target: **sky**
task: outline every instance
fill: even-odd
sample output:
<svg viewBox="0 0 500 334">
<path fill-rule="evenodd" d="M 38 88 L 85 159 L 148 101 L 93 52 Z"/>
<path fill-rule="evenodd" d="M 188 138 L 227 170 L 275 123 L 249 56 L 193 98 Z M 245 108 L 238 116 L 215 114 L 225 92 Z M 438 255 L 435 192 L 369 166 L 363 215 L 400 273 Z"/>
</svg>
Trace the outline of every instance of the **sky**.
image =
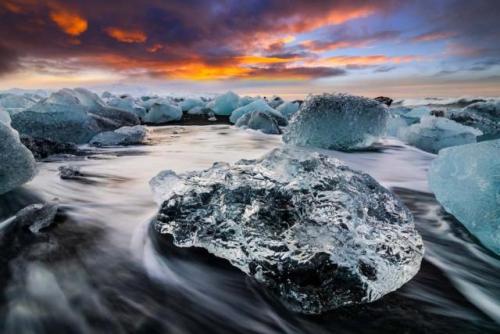
<svg viewBox="0 0 500 334">
<path fill-rule="evenodd" d="M 331 92 L 345 92 L 369 96 L 384 95 L 396 97 L 463 96 L 500 96 L 500 0 L 376 0 L 309 0 L 303 1 L 281 0 L 144 0 L 128 0 L 124 2 L 97 0 L 74 1 L 52 0 L 0 0 L 0 88 L 53 89 L 65 87 L 83 87 L 114 90 L 141 89 L 170 92 L 215 93 L 230 90 L 243 94 L 278 94 L 284 96 L 302 96 L 310 93 Z"/>
</svg>

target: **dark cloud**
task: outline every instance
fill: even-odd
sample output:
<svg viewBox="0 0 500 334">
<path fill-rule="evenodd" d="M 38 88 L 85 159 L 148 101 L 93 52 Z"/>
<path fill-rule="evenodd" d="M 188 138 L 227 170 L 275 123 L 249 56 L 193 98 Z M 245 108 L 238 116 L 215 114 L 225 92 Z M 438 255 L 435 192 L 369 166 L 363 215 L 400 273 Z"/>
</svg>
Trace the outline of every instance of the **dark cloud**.
<svg viewBox="0 0 500 334">
<path fill-rule="evenodd" d="M 389 30 L 376 32 L 357 32 L 342 27 L 338 28 L 333 28 L 328 30 L 323 38 L 319 40 L 308 41 L 302 44 L 307 49 L 320 51 L 325 50 L 330 50 L 346 48 L 364 47 L 369 45 L 386 41 L 396 41 L 401 34 L 401 32 L 393 30 Z"/>
<path fill-rule="evenodd" d="M 394 66 L 379 66 L 381 67 L 377 67 L 374 71 L 376 73 L 384 73 L 392 71 L 396 69 L 398 67 Z"/>
<path fill-rule="evenodd" d="M 411 14 L 428 31 L 412 34 L 414 43 L 452 37 L 457 56 L 475 58 L 479 62 L 485 58 L 500 58 L 500 30 L 496 29 L 500 10 L 500 1 L 430 0 L 401 2 L 396 0 L 289 0 L 213 0 L 130 0 L 120 3 L 98 0 L 77 0 L 73 1 L 51 0 L 1 0 L 0 5 L 0 39 L 4 46 L 0 46 L 0 74 L 22 68 L 47 73 L 69 73 L 85 66 L 124 71 L 140 69 L 153 76 L 205 73 L 220 73 L 220 77 L 275 75 L 313 77 L 344 75 L 346 71 L 335 67 L 313 66 L 303 67 L 299 64 L 291 64 L 295 59 L 306 58 L 310 61 L 315 59 L 322 50 L 370 46 L 401 39 L 405 26 L 394 25 L 373 29 L 363 24 L 347 24 L 353 20 L 366 18 L 376 13 L 381 18 L 395 15 L 402 6 L 412 7 Z M 321 28 L 312 40 L 304 43 L 286 43 L 279 38 L 312 31 Z M 277 63 L 290 61 L 290 66 L 280 66 L 257 59 L 260 64 L 242 63 L 242 57 L 256 54 L 277 59 Z M 487 69 L 488 64 L 477 63 L 474 70 Z M 386 72 L 394 68 L 376 67 L 374 72 Z M 351 69 L 360 68 L 361 64 L 349 64 Z"/>
<path fill-rule="evenodd" d="M 8 48 L 1 44 L 0 45 L 0 76 L 9 72 L 13 71 L 17 66 L 17 56 L 16 52 Z"/>
</svg>

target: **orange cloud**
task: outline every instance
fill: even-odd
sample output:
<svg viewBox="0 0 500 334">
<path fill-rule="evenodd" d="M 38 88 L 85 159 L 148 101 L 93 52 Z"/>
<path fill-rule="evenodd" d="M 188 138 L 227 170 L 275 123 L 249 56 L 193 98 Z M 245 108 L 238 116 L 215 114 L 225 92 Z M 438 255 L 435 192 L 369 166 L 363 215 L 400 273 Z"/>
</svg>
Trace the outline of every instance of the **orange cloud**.
<svg viewBox="0 0 500 334">
<path fill-rule="evenodd" d="M 368 56 L 336 56 L 322 59 L 318 61 L 320 63 L 324 65 L 334 66 L 357 65 L 375 65 L 387 63 L 401 63 L 414 61 L 419 58 L 415 56 L 396 56 L 374 55 L 370 55 Z"/>
<path fill-rule="evenodd" d="M 323 42 L 325 43 L 315 41 L 307 40 L 299 44 L 301 45 L 301 46 L 309 50 L 316 51 L 325 51 L 334 50 L 342 48 L 346 48 L 354 46 L 359 46 L 359 45 L 353 42 L 344 41 L 332 42 Z"/>
<path fill-rule="evenodd" d="M 424 34 L 412 38 L 412 41 L 417 42 L 427 42 L 445 39 L 455 36 L 456 34 L 452 32 L 432 32 Z"/>
<path fill-rule="evenodd" d="M 105 54 L 107 55 L 89 56 L 80 59 L 81 63 L 93 68 L 97 63 L 107 69 L 111 69 L 119 72 L 137 75 L 147 75 L 159 78 L 165 78 L 183 80 L 203 81 L 233 79 L 258 80 L 302 80 L 326 76 L 341 75 L 346 71 L 327 67 L 310 67 L 290 66 L 280 63 L 260 63 L 259 66 L 252 66 L 248 63 L 241 62 L 244 59 L 264 61 L 264 57 L 260 58 L 257 56 L 243 56 L 228 58 L 216 64 L 207 63 L 200 58 L 194 57 L 175 60 L 154 60 L 133 58 L 121 55 L 113 54 Z"/>
<path fill-rule="evenodd" d="M 270 57 L 258 56 L 250 55 L 248 56 L 243 56 L 235 57 L 234 59 L 235 61 L 245 65 L 262 64 L 272 64 L 287 63 L 299 60 L 299 58 L 288 58 L 274 57 Z"/>
<path fill-rule="evenodd" d="M 331 25 L 336 25 L 344 23 L 350 20 L 356 19 L 368 16 L 374 13 L 378 9 L 372 5 L 367 5 L 361 7 L 353 8 L 339 9 L 335 9 L 325 15 L 325 16 L 314 19 L 305 19 L 301 16 L 298 16 L 294 21 L 291 26 L 291 31 L 296 33 L 300 33 L 310 31 L 324 26 Z"/>
<path fill-rule="evenodd" d="M 23 10 L 20 5 L 17 4 L 8 0 L 5 0 L 2 5 L 8 10 L 16 14 L 22 13 L 23 11 Z"/>
<path fill-rule="evenodd" d="M 50 17 L 59 27 L 62 30 L 67 34 L 73 36 L 77 36 L 81 34 L 86 31 L 88 27 L 88 23 L 84 18 L 77 14 L 73 12 L 67 10 L 61 9 L 57 9 L 50 12 Z"/>
<path fill-rule="evenodd" d="M 157 44 L 159 43 L 155 44 L 148 48 L 146 50 L 151 53 L 155 53 L 163 49 L 165 47 L 161 44 Z"/>
<path fill-rule="evenodd" d="M 114 27 L 110 27 L 105 29 L 106 33 L 111 37 L 118 41 L 126 43 L 143 43 L 147 40 L 147 36 L 144 32 L 137 30 L 127 30 L 119 28 Z"/>
</svg>

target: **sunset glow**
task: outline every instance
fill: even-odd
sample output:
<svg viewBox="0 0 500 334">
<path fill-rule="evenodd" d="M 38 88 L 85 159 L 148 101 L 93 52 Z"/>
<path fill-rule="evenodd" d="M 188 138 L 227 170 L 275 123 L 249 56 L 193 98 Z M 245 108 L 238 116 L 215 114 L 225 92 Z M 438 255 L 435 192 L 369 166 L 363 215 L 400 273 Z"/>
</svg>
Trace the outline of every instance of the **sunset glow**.
<svg viewBox="0 0 500 334">
<path fill-rule="evenodd" d="M 245 91 L 258 92 L 261 86 L 273 85 L 279 91 L 296 91 L 297 81 L 301 82 L 302 92 L 342 90 L 346 87 L 367 85 L 369 81 L 383 82 L 380 88 L 398 86 L 398 82 L 407 82 L 409 94 L 412 87 L 429 87 L 446 84 L 482 87 L 485 80 L 491 83 L 488 87 L 500 87 L 500 55 L 498 33 L 486 28 L 499 8 L 495 1 L 481 1 L 473 6 L 469 2 L 447 0 L 397 3 L 393 1 L 294 1 L 284 7 L 280 1 L 253 1 L 245 2 L 193 1 L 188 10 L 181 1 L 143 2 L 133 0 L 122 7 L 96 1 L 63 2 L 59 0 L 38 1 L 28 0 L 8 0 L 0 3 L 0 86 L 12 85 L 32 87 L 36 84 L 44 85 L 40 78 L 46 78 L 48 86 L 66 82 L 68 77 L 78 86 L 78 77 L 87 71 L 106 73 L 102 78 L 104 84 L 119 80 L 147 83 L 152 86 L 169 84 L 169 80 L 182 81 L 184 86 L 212 83 L 205 90 L 239 87 Z M 462 93 L 451 89 L 447 94 L 458 95 Z M 81 85 L 88 81 L 82 76 Z"/>
</svg>

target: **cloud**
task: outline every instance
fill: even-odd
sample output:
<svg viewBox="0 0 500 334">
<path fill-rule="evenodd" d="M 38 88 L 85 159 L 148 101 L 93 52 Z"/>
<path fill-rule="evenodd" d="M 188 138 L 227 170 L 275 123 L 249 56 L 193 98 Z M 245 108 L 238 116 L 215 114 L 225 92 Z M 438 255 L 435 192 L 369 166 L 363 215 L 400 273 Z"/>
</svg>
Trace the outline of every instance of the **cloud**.
<svg viewBox="0 0 500 334">
<path fill-rule="evenodd" d="M 139 30 L 129 30 L 113 27 L 109 27 L 104 30 L 108 35 L 118 41 L 125 43 L 142 43 L 146 42 L 147 38 L 146 34 Z"/>
<path fill-rule="evenodd" d="M 50 17 L 59 27 L 62 31 L 71 36 L 77 36 L 81 34 L 87 30 L 88 24 L 86 20 L 82 17 L 76 13 L 67 10 L 61 9 L 57 9 L 50 12 Z"/>
<path fill-rule="evenodd" d="M 250 0 L 246 1 L 228 0 L 129 0 L 118 6 L 110 1 L 92 0 L 63 1 L 59 0 L 2 0 L 0 4 L 0 40 L 7 48 L 0 49 L 0 71 L 4 73 L 17 70 L 63 75 L 72 69 L 109 71 L 124 76 L 151 76 L 157 78 L 178 78 L 190 80 L 208 80 L 272 78 L 308 79 L 351 74 L 357 69 L 370 68 L 376 73 L 391 71 L 399 64 L 422 60 L 422 56 L 414 56 L 428 51 L 422 43 L 450 38 L 445 49 L 439 50 L 439 60 L 432 63 L 435 72 L 456 59 L 476 60 L 475 70 L 492 69 L 480 61 L 500 58 L 500 33 L 495 29 L 500 3 L 495 1 L 478 0 L 473 3 L 463 0 L 437 2 L 428 0 L 404 2 L 393 0 L 337 0 L 333 1 L 311 0 Z"/>
<path fill-rule="evenodd" d="M 1 76 L 14 70 L 17 66 L 17 54 L 13 51 L 5 46 L 1 44 L 0 45 L 0 76 Z"/>
<path fill-rule="evenodd" d="M 410 55 L 402 56 L 396 56 L 374 55 L 368 55 L 366 56 L 336 56 L 325 58 L 319 60 L 314 62 L 315 63 L 326 64 L 332 66 L 349 66 L 352 68 L 363 66 L 372 65 L 377 65 L 391 63 L 404 63 L 414 61 L 420 58 L 415 56 Z"/>
<path fill-rule="evenodd" d="M 431 31 L 433 32 L 429 32 L 422 34 L 418 35 L 412 38 L 411 39 L 412 42 L 428 42 L 440 40 L 445 40 L 455 36 L 456 34 L 455 32 L 447 31 Z"/>
<path fill-rule="evenodd" d="M 365 47 L 380 42 L 397 40 L 400 35 L 399 31 L 392 30 L 369 33 L 357 34 L 352 32 L 340 30 L 330 31 L 325 39 L 315 40 L 307 40 L 301 43 L 301 46 L 308 50 L 317 51 L 327 51 L 346 48 L 354 48 Z"/>
</svg>

